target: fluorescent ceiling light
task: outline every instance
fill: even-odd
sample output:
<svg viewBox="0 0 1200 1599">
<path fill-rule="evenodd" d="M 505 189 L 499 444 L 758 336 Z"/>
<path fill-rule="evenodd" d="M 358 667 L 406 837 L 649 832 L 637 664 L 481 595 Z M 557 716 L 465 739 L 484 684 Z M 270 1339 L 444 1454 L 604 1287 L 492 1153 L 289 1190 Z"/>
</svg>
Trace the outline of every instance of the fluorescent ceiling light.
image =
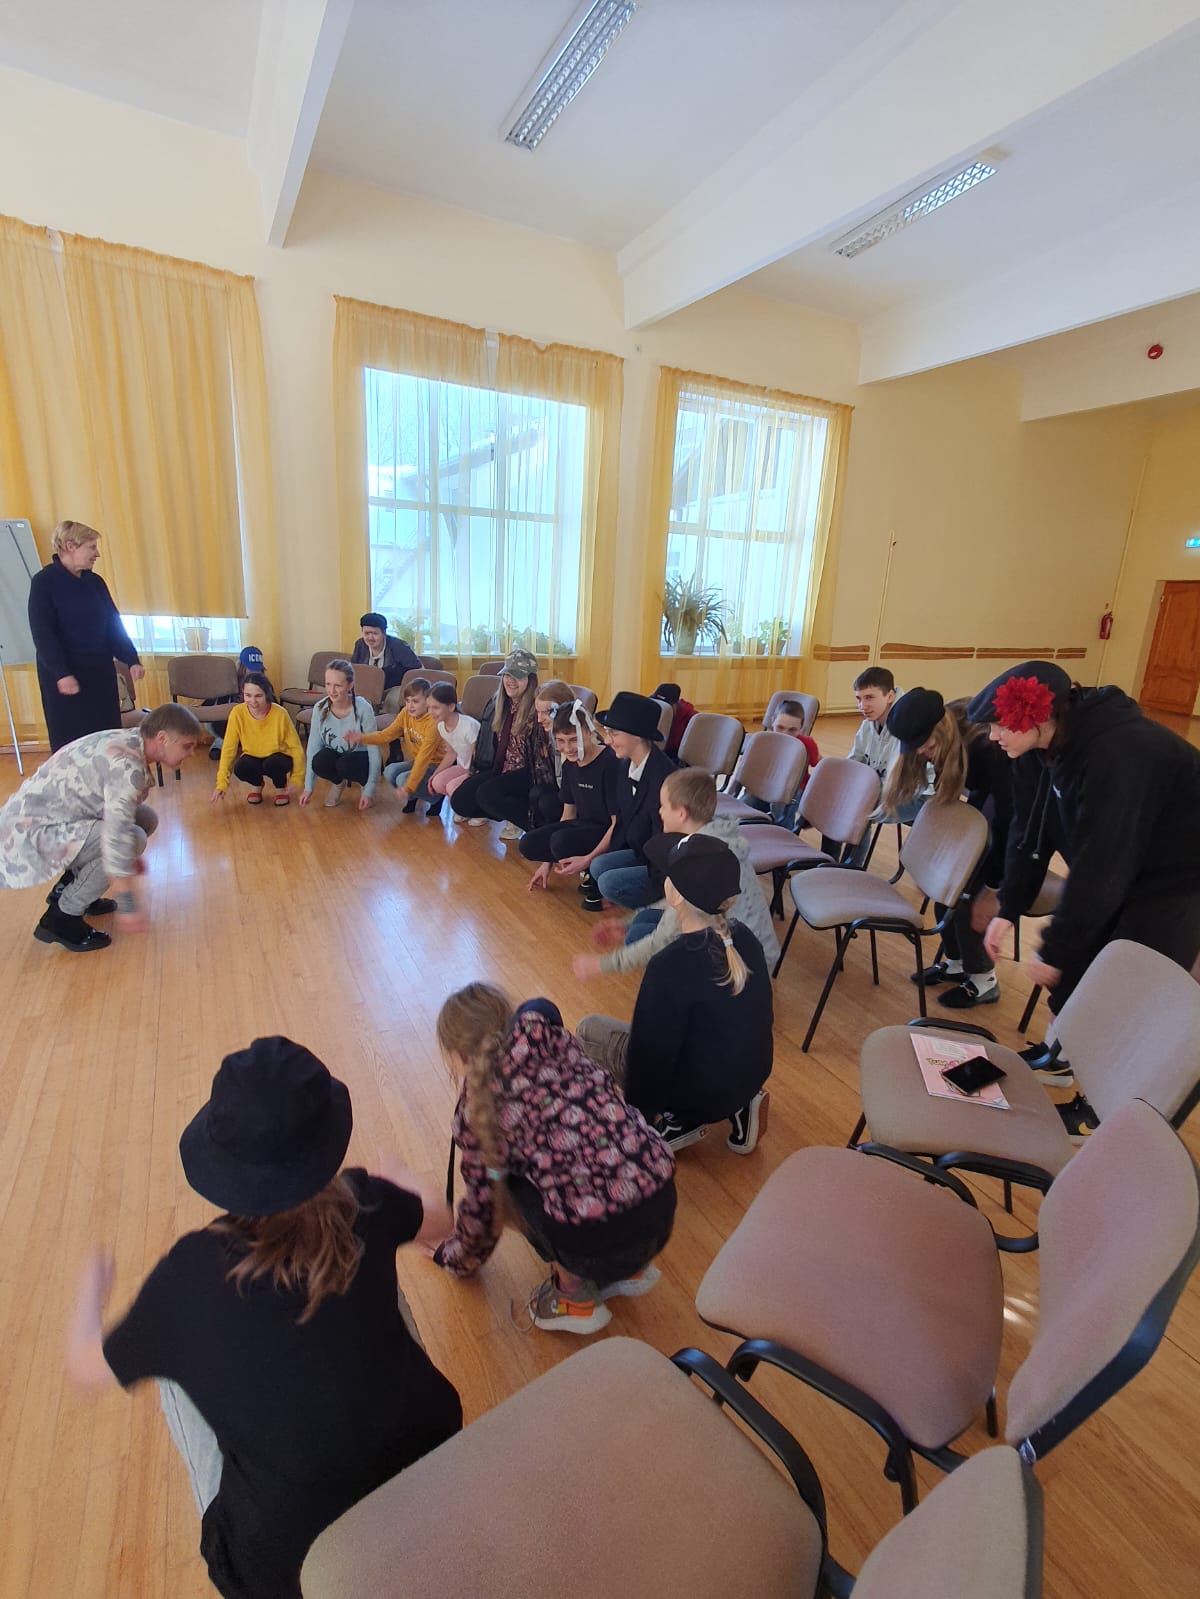
<svg viewBox="0 0 1200 1599">
<path fill-rule="evenodd" d="M 965 166 L 934 178 L 929 184 L 911 192 L 886 210 L 879 212 L 832 244 L 833 251 L 845 258 L 853 258 L 943 206 L 996 174 L 998 163 L 1004 158 L 1001 151 L 989 150 Z"/>
<path fill-rule="evenodd" d="M 637 9 L 636 0 L 593 0 L 573 24 L 525 97 L 521 106 L 506 119 L 504 137 L 506 141 L 520 148 L 533 151 L 569 104 L 585 85 Z"/>
</svg>

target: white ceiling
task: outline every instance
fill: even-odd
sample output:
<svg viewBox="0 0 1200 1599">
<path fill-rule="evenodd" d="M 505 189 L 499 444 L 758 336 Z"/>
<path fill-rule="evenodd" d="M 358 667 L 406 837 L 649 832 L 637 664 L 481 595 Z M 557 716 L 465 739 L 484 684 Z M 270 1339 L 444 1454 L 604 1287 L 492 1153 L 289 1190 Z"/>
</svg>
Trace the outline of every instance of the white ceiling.
<svg viewBox="0 0 1200 1599">
<path fill-rule="evenodd" d="M 313 162 L 324 169 L 615 251 L 658 218 L 789 102 L 848 55 L 901 6 L 902 0 L 645 0 L 588 85 L 533 155 L 504 144 L 500 128 L 578 8 L 574 0 L 357 0 L 314 145 Z"/>
<path fill-rule="evenodd" d="M 216 131 L 241 136 L 246 133 L 263 0 L 0 0 L 0 63 L 99 96 Z"/>
</svg>

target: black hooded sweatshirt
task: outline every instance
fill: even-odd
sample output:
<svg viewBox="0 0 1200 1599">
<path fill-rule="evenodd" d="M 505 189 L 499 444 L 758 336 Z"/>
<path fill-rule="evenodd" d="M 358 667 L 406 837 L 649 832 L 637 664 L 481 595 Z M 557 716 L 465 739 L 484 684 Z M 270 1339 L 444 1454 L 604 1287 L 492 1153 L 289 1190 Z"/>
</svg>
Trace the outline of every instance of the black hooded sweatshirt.
<svg viewBox="0 0 1200 1599">
<path fill-rule="evenodd" d="M 1060 740 L 1050 752 L 1032 751 L 1013 762 L 1014 817 L 1009 836 L 999 915 L 1012 922 L 1027 911 L 1042 884 L 1051 855 L 1060 851 L 1070 868 L 1060 905 L 1042 939 L 1041 960 L 1060 968 L 1106 941 L 1119 914 L 1130 900 L 1200 897 L 1200 751 L 1169 730 L 1145 717 L 1131 697 L 1110 686 L 1079 692 L 1060 729 Z"/>
</svg>

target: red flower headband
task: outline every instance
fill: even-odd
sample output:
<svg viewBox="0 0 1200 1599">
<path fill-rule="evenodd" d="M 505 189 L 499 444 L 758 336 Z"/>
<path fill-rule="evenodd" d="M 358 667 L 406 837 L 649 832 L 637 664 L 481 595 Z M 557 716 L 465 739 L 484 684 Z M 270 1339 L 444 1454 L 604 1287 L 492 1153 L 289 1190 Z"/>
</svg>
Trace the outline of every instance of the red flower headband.
<svg viewBox="0 0 1200 1599">
<path fill-rule="evenodd" d="M 1009 731 L 1022 733 L 1032 730 L 1050 719 L 1054 701 L 1053 690 L 1035 677 L 1012 677 L 999 686 L 995 694 L 996 720 Z"/>
</svg>

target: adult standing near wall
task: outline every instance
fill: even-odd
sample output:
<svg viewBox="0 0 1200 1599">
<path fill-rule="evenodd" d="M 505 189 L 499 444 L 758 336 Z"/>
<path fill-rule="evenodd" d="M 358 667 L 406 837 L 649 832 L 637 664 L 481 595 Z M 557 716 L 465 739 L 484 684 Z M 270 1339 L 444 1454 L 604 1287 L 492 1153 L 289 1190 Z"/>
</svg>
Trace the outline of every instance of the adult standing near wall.
<svg viewBox="0 0 1200 1599">
<path fill-rule="evenodd" d="M 99 533 L 84 523 L 63 520 L 55 529 L 52 537 L 53 559 L 31 580 L 28 605 L 41 696 L 52 752 L 90 733 L 121 727 L 121 716 L 114 658 L 127 664 L 134 682 L 145 673 L 104 580 L 92 571 L 99 554 Z"/>
</svg>

